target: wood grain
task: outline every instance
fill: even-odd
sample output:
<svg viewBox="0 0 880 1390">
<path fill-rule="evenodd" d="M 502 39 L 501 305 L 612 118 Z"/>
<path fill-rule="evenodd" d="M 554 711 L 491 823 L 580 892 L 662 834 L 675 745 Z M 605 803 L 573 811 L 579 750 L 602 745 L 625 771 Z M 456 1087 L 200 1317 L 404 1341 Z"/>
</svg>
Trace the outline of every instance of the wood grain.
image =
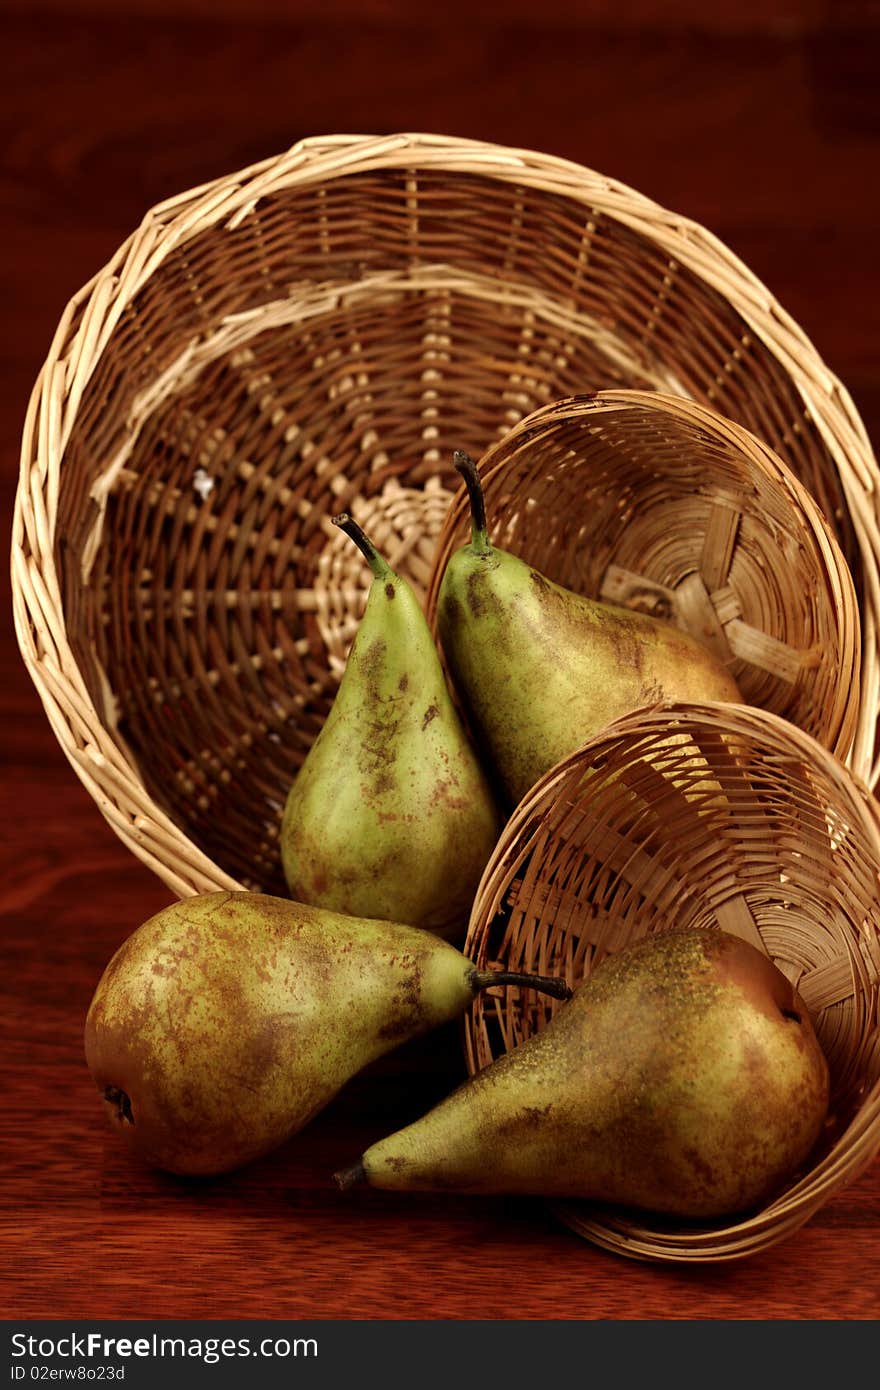
<svg viewBox="0 0 880 1390">
<path fill-rule="evenodd" d="M 422 22 L 402 3 L 304 5 L 293 22 L 289 5 L 144 1 L 128 6 L 59 0 L 43 5 L 7 4 L 0 165 L 1 303 L 0 484 L 5 516 L 10 513 L 26 397 L 67 298 L 105 261 L 153 202 L 283 148 L 302 135 L 337 130 L 434 129 L 545 149 L 605 171 L 712 227 L 763 277 L 849 386 L 875 440 L 880 436 L 880 303 L 876 7 L 792 1 L 770 18 L 763 6 L 638 3 L 636 23 L 617 6 L 552 4 L 539 25 L 524 4 L 489 5 L 479 24 Z M 539 1202 L 336 1193 L 328 1175 L 375 1137 L 415 1116 L 464 1074 L 456 1029 L 449 1029 L 370 1069 L 288 1148 L 239 1174 L 210 1183 L 188 1183 L 143 1169 L 113 1141 L 84 1065 L 80 1034 L 90 995 L 111 953 L 131 929 L 168 901 L 168 892 L 117 841 L 62 756 L 16 652 L 5 573 L 0 620 L 4 681 L 0 699 L 0 824 L 0 1035 L 3 1041 L 2 1212 L 6 1316 L 81 1317 L 624 1318 L 867 1319 L 880 1315 L 880 1165 L 876 1165 L 789 1240 L 743 1265 L 701 1269 L 641 1265 L 605 1254 L 553 1223 Z"/>
</svg>

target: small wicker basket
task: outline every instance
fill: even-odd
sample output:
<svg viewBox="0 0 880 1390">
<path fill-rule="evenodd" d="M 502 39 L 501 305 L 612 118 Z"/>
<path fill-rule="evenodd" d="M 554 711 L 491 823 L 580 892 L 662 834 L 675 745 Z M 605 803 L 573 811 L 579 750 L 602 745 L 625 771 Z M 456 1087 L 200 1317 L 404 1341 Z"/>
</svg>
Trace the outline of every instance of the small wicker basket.
<svg viewBox="0 0 880 1390">
<path fill-rule="evenodd" d="M 852 580 L 838 543 L 812 498 L 768 447 L 744 429 L 704 406 L 657 392 L 613 391 L 554 402 L 523 419 L 487 451 L 480 468 L 492 539 L 565 587 L 608 602 L 643 610 L 687 629 L 713 651 L 735 676 L 744 700 L 787 717 L 845 760 L 859 716 L 860 617 Z M 462 488 L 449 509 L 438 543 L 426 598 L 428 617 L 435 624 L 439 589 L 450 555 L 470 535 L 469 506 Z"/>
<path fill-rule="evenodd" d="M 658 1261 L 726 1261 L 753 1254 L 789 1235 L 873 1160 L 880 1149 L 880 814 L 868 789 L 819 743 L 776 715 L 747 706 L 662 705 L 620 719 L 545 775 L 523 800 L 506 827 L 487 868 L 475 901 L 465 949 L 480 966 L 563 974 L 575 985 L 606 955 L 649 932 L 688 927 L 716 927 L 743 937 L 766 951 L 797 987 L 812 1018 L 832 1072 L 830 1121 L 809 1163 L 786 1189 L 762 1209 L 731 1221 L 697 1224 L 567 1202 L 554 1205 L 561 1218 L 583 1236 L 623 1255 Z M 516 990 L 481 997 L 465 1024 L 467 1064 L 473 1072 L 539 1029 L 559 1006 Z"/>
<path fill-rule="evenodd" d="M 479 454 L 526 414 L 565 395 L 609 387 L 661 390 L 709 405 L 750 429 L 786 462 L 829 517 L 853 574 L 862 607 L 863 649 L 852 765 L 872 781 L 878 696 L 878 471 L 863 426 L 845 391 L 765 288 L 710 234 L 604 176 L 542 154 L 435 136 L 319 138 L 157 206 L 63 314 L 26 415 L 12 545 L 15 620 L 21 649 L 62 748 L 105 816 L 129 847 L 179 895 L 239 885 L 283 892 L 276 836 L 284 797 L 331 704 L 367 586 L 365 566 L 329 523 L 330 514 L 347 508 L 420 587 L 427 581 L 436 537 L 458 480 L 450 465 L 455 446 Z"/>
</svg>

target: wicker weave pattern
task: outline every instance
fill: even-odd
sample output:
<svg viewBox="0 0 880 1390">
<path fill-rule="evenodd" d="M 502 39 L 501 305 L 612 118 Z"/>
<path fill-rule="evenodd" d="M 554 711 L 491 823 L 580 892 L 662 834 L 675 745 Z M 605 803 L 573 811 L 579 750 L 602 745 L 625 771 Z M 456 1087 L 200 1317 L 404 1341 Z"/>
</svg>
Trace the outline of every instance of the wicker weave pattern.
<svg viewBox="0 0 880 1390">
<path fill-rule="evenodd" d="M 562 396 L 603 387 L 647 387 L 692 396 L 749 427 L 787 462 L 831 518 L 861 593 L 864 643 L 853 765 L 872 780 L 878 694 L 876 464 L 852 403 L 804 337 L 750 273 L 709 234 L 603 176 L 543 155 L 430 136 L 319 138 L 159 206 L 64 312 L 27 412 L 13 539 L 14 601 L 18 639 L 60 743 L 106 817 L 135 853 L 180 894 L 236 884 L 278 889 L 276 828 L 285 790 L 331 703 L 347 638 L 362 608 L 363 577 L 356 559 L 331 548 L 328 515 L 344 506 L 368 519 L 417 583 L 425 581 L 456 445 L 479 454 L 521 417 Z"/>
<path fill-rule="evenodd" d="M 860 638 L 859 613 L 851 576 L 835 537 L 808 493 L 774 454 L 753 435 L 704 406 L 656 392 L 616 391 L 552 403 L 528 416 L 488 450 L 480 465 L 488 515 L 495 541 L 567 588 L 613 603 L 640 609 L 690 630 L 730 668 L 746 701 L 784 715 L 843 758 L 849 753 L 858 713 Z M 459 489 L 438 541 L 426 603 L 432 622 L 447 559 L 469 535 L 469 510 L 464 489 Z"/>
<path fill-rule="evenodd" d="M 477 893 L 465 949 L 481 965 L 564 974 L 576 984 L 606 955 L 648 932 L 693 926 L 721 928 L 761 946 L 795 983 L 815 1023 L 832 1075 L 831 1120 L 814 1162 L 776 1201 L 745 1219 L 695 1228 L 567 1203 L 556 1209 L 579 1232 L 620 1253 L 659 1260 L 728 1260 L 754 1252 L 790 1234 L 836 1191 L 859 1175 L 880 1150 L 880 818 L 868 789 L 812 738 L 774 715 L 742 706 L 672 706 L 637 712 L 613 725 L 546 775 L 522 802 L 502 834 Z M 559 1005 L 508 992 L 480 1000 L 466 1022 L 466 1052 L 473 1071 L 538 1029 Z"/>
</svg>

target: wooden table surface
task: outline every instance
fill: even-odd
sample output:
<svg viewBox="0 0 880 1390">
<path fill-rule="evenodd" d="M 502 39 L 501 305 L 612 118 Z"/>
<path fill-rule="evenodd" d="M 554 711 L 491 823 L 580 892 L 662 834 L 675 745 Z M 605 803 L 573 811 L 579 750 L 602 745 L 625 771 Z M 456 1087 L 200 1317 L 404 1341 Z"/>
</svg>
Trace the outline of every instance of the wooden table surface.
<svg viewBox="0 0 880 1390">
<path fill-rule="evenodd" d="M 402 0 L 247 1 L 243 0 L 6 0 L 0 160 L 2 503 L 10 513 L 27 395 L 68 297 L 102 265 L 153 202 L 283 149 L 302 135 L 339 131 L 435 130 L 543 149 L 590 165 L 709 225 L 764 279 L 849 387 L 876 444 L 880 439 L 880 102 L 880 18 L 876 4 L 805 0 L 590 4 L 551 0 L 434 7 L 430 20 Z M 148 1171 L 123 1152 L 104 1120 L 82 1056 L 82 1024 L 91 993 L 112 951 L 130 930 L 169 900 L 169 893 L 116 839 L 61 754 L 17 653 L 4 573 L 0 726 L 5 773 L 0 794 L 0 1031 L 3 1039 L 2 1188 L 6 1316 L 516 1319 L 867 1319 L 880 1315 L 880 1162 L 774 1250 L 736 1265 L 701 1268 L 638 1264 L 601 1252 L 552 1221 L 538 1202 L 335 1192 L 328 1175 L 375 1137 L 414 1116 L 464 1075 L 455 1028 L 418 1043 L 353 1082 L 333 1106 L 285 1150 L 233 1177 L 199 1185 Z"/>
</svg>

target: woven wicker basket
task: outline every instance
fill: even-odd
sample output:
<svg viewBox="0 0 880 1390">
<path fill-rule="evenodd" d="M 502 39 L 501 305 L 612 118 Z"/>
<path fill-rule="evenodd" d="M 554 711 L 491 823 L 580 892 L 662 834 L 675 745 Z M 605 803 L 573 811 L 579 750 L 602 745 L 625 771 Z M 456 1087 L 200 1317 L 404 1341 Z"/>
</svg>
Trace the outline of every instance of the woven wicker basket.
<svg viewBox="0 0 880 1390">
<path fill-rule="evenodd" d="M 783 1193 L 761 1210 L 732 1221 L 698 1225 L 572 1203 L 555 1204 L 564 1221 L 592 1241 L 634 1258 L 668 1261 L 724 1261 L 755 1253 L 793 1232 L 838 1190 L 858 1176 L 880 1151 L 880 814 L 868 789 L 816 741 L 776 715 L 747 706 L 661 706 L 620 719 L 545 775 L 519 805 L 496 847 L 475 901 L 465 949 L 479 964 L 562 974 L 576 984 L 606 955 L 649 932 L 678 927 L 719 927 L 764 948 L 799 990 L 828 1058 L 832 1081 L 830 1121 L 809 1163 Z M 511 991 L 479 1000 L 465 1025 L 468 1066 L 475 1071 L 541 1027 L 558 1005 Z"/>
<path fill-rule="evenodd" d="M 348 508 L 418 585 L 428 579 L 435 538 L 457 482 L 449 461 L 454 446 L 478 454 L 526 414 L 562 396 L 606 387 L 659 389 L 718 408 L 776 450 L 830 517 L 857 584 L 864 634 L 853 765 L 872 780 L 878 685 L 878 533 L 873 504 L 878 472 L 862 425 L 845 391 L 764 288 L 713 236 L 605 177 L 539 154 L 432 136 L 321 138 L 158 206 L 63 314 L 26 417 L 13 538 L 14 605 L 20 646 L 62 747 L 107 819 L 132 850 L 179 895 L 238 884 L 283 892 L 276 833 L 286 789 L 328 711 L 366 590 L 365 565 L 329 524 L 330 513 Z"/>
<path fill-rule="evenodd" d="M 860 616 L 851 577 L 837 541 L 814 501 L 782 462 L 751 433 L 704 406 L 657 392 L 615 391 L 557 401 L 524 418 L 487 451 L 480 468 L 492 540 L 536 567 L 554 581 L 580 593 L 650 613 L 689 630 L 731 669 L 745 701 L 785 716 L 844 759 L 850 750 L 859 711 Z M 434 625 L 439 588 L 450 555 L 470 534 L 468 497 L 462 488 L 448 511 L 438 542 L 425 603 Z"/>
</svg>

